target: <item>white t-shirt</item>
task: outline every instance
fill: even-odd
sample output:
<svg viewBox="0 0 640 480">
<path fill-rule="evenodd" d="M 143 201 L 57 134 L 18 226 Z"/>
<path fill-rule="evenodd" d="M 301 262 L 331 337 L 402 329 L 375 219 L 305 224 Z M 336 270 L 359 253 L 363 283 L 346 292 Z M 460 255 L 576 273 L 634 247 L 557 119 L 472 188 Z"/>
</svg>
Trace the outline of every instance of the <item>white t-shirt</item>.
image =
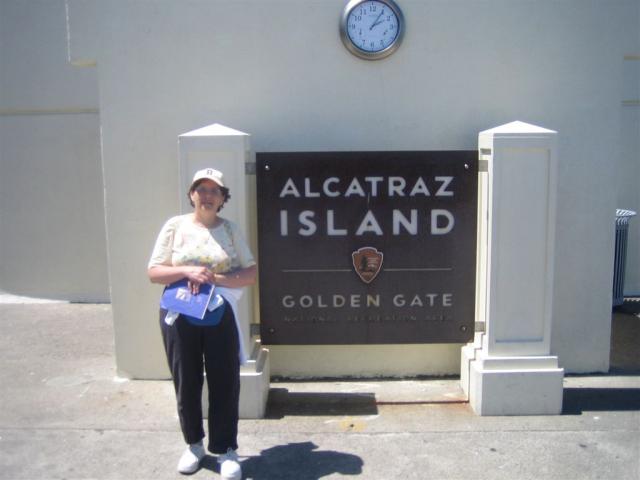
<svg viewBox="0 0 640 480">
<path fill-rule="evenodd" d="M 170 218 L 163 226 L 158 236 L 149 262 L 148 267 L 163 265 L 174 266 L 189 265 L 206 266 L 212 269 L 214 273 L 226 273 L 241 268 L 250 267 L 256 263 L 250 250 L 240 230 L 232 221 L 219 217 L 222 221 L 218 226 L 209 229 L 193 222 L 193 214 L 186 214 Z"/>
</svg>

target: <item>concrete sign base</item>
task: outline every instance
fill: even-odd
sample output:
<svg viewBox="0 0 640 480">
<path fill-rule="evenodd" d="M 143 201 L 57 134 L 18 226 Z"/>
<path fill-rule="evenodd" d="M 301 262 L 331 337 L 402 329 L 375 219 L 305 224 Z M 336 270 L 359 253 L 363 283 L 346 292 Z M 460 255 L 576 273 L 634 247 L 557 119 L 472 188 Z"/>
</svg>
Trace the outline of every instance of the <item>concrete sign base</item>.
<svg viewBox="0 0 640 480">
<path fill-rule="evenodd" d="M 486 357 L 481 351 L 477 359 L 470 364 L 469 379 L 469 400 L 474 411 L 480 415 L 556 415 L 561 413 L 562 407 L 564 370 L 558 367 L 557 357 Z"/>
<path fill-rule="evenodd" d="M 478 245 L 476 277 L 476 324 L 485 328 L 461 351 L 461 383 L 475 412 L 480 415 L 513 415 L 560 414 L 562 409 L 564 369 L 558 367 L 558 358 L 550 353 L 553 296 L 557 177 L 557 132 L 521 122 L 512 123 L 479 133 Z"/>
</svg>

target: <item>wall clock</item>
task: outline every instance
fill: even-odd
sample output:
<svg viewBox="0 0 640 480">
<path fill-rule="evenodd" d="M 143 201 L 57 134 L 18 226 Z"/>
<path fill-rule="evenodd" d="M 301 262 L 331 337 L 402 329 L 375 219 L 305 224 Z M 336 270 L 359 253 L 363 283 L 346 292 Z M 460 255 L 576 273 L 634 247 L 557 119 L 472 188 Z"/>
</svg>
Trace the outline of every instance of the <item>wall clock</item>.
<svg viewBox="0 0 640 480">
<path fill-rule="evenodd" d="M 348 50 L 353 54 L 361 58 L 369 60 L 375 60 L 387 57 L 398 48 L 402 40 L 404 32 L 404 19 L 401 10 L 393 0 L 351 0 L 345 7 L 341 18 L 340 27 L 341 39 Z"/>
</svg>

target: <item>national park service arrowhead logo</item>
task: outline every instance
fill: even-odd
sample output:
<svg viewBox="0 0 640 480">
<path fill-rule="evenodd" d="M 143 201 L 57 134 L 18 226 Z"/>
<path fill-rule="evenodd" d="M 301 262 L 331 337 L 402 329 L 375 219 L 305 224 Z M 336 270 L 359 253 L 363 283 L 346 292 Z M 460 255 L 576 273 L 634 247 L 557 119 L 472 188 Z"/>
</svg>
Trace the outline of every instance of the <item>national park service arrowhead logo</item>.
<svg viewBox="0 0 640 480">
<path fill-rule="evenodd" d="M 363 247 L 352 253 L 353 266 L 356 272 L 362 281 L 368 284 L 373 281 L 381 270 L 383 259 L 383 253 L 372 247 Z"/>
</svg>

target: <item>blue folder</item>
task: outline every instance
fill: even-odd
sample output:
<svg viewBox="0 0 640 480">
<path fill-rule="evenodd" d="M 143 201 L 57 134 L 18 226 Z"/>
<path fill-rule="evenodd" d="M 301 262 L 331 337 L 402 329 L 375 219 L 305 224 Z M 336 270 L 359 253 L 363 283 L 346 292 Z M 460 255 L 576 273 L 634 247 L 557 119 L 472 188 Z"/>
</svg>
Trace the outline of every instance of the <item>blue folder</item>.
<svg viewBox="0 0 640 480">
<path fill-rule="evenodd" d="M 161 308 L 200 319 L 204 318 L 206 311 L 214 290 L 214 286 L 210 284 L 202 284 L 200 285 L 198 294 L 194 295 L 188 287 L 188 280 L 184 278 L 165 287 L 160 303 Z"/>
</svg>

